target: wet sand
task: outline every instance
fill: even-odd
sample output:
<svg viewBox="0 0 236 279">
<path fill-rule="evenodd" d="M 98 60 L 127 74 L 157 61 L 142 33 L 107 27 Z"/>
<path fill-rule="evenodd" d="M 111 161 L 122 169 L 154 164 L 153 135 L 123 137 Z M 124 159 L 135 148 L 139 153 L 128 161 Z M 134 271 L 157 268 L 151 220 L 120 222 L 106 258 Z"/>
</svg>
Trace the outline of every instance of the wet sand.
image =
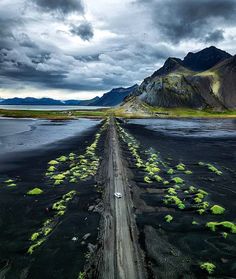
<svg viewBox="0 0 236 279">
<path fill-rule="evenodd" d="M 9 168 L 11 163 L 14 163 L 17 157 L 21 160 L 22 157 L 32 154 L 36 154 L 43 151 L 56 149 L 60 144 L 62 147 L 64 141 L 80 135 L 84 132 L 98 125 L 101 121 L 97 120 L 83 119 L 67 121 L 54 121 L 35 119 L 6 119 L 0 118 L 0 172 Z M 13 167 L 17 167 L 15 163 Z"/>
</svg>

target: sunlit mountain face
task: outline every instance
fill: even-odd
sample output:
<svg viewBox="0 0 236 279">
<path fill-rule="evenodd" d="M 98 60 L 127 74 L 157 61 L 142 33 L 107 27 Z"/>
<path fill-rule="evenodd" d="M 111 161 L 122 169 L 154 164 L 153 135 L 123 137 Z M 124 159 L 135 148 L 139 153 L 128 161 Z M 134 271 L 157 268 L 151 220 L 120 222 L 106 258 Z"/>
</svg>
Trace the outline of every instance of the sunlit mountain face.
<svg viewBox="0 0 236 279">
<path fill-rule="evenodd" d="M 21 97 L 49 97 L 57 99 L 89 99 L 99 96 L 115 87 L 128 87 L 141 82 L 145 77 L 150 75 L 161 66 L 168 57 L 177 57 L 182 58 L 190 51 L 195 52 L 213 45 L 233 55 L 236 38 L 235 17 L 236 2 L 233 0 L 219 1 L 207 0 L 198 1 L 178 0 L 150 0 L 146 1 L 136 0 L 111 1 L 103 0 L 89 0 L 85 1 L 79 0 L 50 1 L 42 0 L 1 0 L 0 7 L 0 98 Z"/>
</svg>

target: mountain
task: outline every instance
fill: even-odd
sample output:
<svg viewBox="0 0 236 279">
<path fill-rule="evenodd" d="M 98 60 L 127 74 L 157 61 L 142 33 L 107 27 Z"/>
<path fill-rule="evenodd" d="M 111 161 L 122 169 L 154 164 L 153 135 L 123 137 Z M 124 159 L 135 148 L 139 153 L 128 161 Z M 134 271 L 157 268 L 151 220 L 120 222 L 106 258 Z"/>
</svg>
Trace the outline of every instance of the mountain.
<svg viewBox="0 0 236 279">
<path fill-rule="evenodd" d="M 98 101 L 100 99 L 97 95 L 95 98 L 87 100 L 69 100 L 63 101 L 64 106 L 65 105 L 72 106 L 88 106 L 93 104 L 91 103 Z"/>
<path fill-rule="evenodd" d="M 56 105 L 79 106 L 84 106 L 91 105 L 89 104 L 96 101 L 100 98 L 98 97 L 96 97 L 90 100 L 67 100 L 65 101 L 57 100 L 49 98 L 40 98 L 40 99 L 29 97 L 24 98 L 20 98 L 14 97 L 16 98 L 11 98 L 2 100 L 0 103 L 0 105 Z"/>
<path fill-rule="evenodd" d="M 81 106 L 115 106 L 123 102 L 124 99 L 135 90 L 138 86 L 139 85 L 135 85 L 127 88 L 120 87 L 122 88 L 116 88 L 106 93 L 100 98 L 98 96 L 92 99 L 86 100 L 64 100 L 66 101 L 57 100 L 49 98 L 43 98 L 39 99 L 30 97 L 22 98 L 11 98 L 0 101 L 0 105 L 54 105 Z"/>
<path fill-rule="evenodd" d="M 206 71 L 206 70 L 211 68 L 218 63 L 233 56 L 230 55 L 230 54 L 217 48 L 213 46 L 206 48 L 196 53 L 189 52 L 182 62 L 184 66 L 192 70 L 197 71 Z"/>
<path fill-rule="evenodd" d="M 162 67 L 158 70 L 154 72 L 150 78 L 154 78 L 156 76 L 163 76 L 168 74 L 174 71 L 179 70 L 184 70 L 183 65 L 183 61 L 180 59 L 173 57 L 171 57 L 167 59 Z"/>
<path fill-rule="evenodd" d="M 210 47 L 196 53 L 189 53 L 183 60 L 176 58 L 168 58 L 162 67 L 144 80 L 138 88 L 134 91 L 133 96 L 136 96 L 140 100 L 150 105 L 160 107 L 179 107 L 202 108 L 210 107 L 215 109 L 236 108 L 236 58 L 225 52 L 214 47 Z M 199 69 L 205 69 L 200 71 Z"/>
<path fill-rule="evenodd" d="M 0 104 L 3 105 L 61 105 L 62 103 L 61 101 L 52 99 L 50 98 L 42 98 L 40 99 L 28 97 L 24 98 L 20 98 L 16 97 L 14 98 L 4 99 Z"/>
<path fill-rule="evenodd" d="M 213 105 L 207 97 L 208 95 L 212 97 L 210 98 L 220 103 L 223 108 L 230 109 L 236 109 L 236 55 L 216 65 L 210 69 L 206 71 L 193 76 L 191 81 L 195 86 L 200 93 L 205 102 L 210 106 L 214 108 L 214 102 Z"/>
<path fill-rule="evenodd" d="M 110 91 L 106 93 L 100 98 L 94 102 L 93 102 L 89 105 L 96 106 L 115 106 L 121 104 L 127 96 L 131 94 L 136 88 L 137 90 L 138 85 L 136 83 L 136 85 L 126 88 L 121 87 L 119 88 L 115 88 Z"/>
</svg>

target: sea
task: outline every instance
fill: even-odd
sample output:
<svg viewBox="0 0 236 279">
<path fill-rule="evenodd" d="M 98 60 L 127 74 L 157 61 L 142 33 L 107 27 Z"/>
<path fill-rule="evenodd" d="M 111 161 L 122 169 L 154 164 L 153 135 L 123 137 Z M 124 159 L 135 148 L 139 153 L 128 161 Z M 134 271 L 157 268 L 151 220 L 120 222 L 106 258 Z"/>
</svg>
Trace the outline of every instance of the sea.
<svg viewBox="0 0 236 279">
<path fill-rule="evenodd" d="M 104 108 L 108 108 L 107 107 L 89 106 L 65 106 L 47 105 L 0 105 L 0 109 L 15 110 L 29 110 L 48 111 L 58 111 L 77 110 L 92 110 Z"/>
</svg>

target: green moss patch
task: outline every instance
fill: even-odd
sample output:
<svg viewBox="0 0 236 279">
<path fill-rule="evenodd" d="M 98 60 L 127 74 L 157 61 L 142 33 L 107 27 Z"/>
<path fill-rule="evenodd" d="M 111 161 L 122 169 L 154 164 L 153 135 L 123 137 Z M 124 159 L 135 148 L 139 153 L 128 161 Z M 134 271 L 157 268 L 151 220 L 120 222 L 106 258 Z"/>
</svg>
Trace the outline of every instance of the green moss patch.
<svg viewBox="0 0 236 279">
<path fill-rule="evenodd" d="M 54 185 L 61 185 L 63 182 L 63 180 L 55 180 Z"/>
<path fill-rule="evenodd" d="M 164 217 L 166 222 L 168 223 L 172 222 L 173 218 L 171 215 L 167 215 Z"/>
<path fill-rule="evenodd" d="M 39 188 L 35 188 L 27 192 L 27 195 L 39 195 L 43 193 L 43 192 L 44 191 Z"/>
<path fill-rule="evenodd" d="M 11 179 L 9 179 L 4 182 L 8 184 L 10 183 L 13 183 L 15 181 Z"/>
<path fill-rule="evenodd" d="M 201 189 L 198 189 L 198 192 L 205 196 L 209 195 L 208 194 L 207 192 Z"/>
<path fill-rule="evenodd" d="M 171 175 L 174 174 L 174 169 L 170 168 L 167 172 L 167 174 Z"/>
<path fill-rule="evenodd" d="M 52 208 L 55 212 L 52 218 L 49 219 L 44 222 L 42 228 L 40 229 L 36 232 L 32 234 L 30 239 L 33 243 L 29 248 L 27 253 L 32 254 L 34 251 L 36 249 L 46 240 L 48 236 L 53 230 L 58 222 L 58 218 L 60 218 L 60 216 L 64 215 L 66 211 L 68 202 L 73 199 L 76 194 L 76 190 L 75 192 L 74 190 L 69 192 L 62 196 L 61 200 L 60 200 L 56 202 L 52 205 Z"/>
<path fill-rule="evenodd" d="M 183 202 L 178 196 L 174 195 L 166 195 L 164 199 L 164 203 L 167 204 L 172 204 L 176 205 L 179 209 L 184 209 L 185 207 L 185 206 Z M 171 190 L 172 193 L 175 193 L 173 192 L 175 191 Z M 174 188 L 171 188 L 168 190 L 172 189 Z"/>
<path fill-rule="evenodd" d="M 208 209 L 209 205 L 209 203 L 205 201 L 199 204 L 199 208 L 201 208 L 205 210 Z"/>
<path fill-rule="evenodd" d="M 207 164 L 208 169 L 218 175 L 222 175 L 222 172 L 217 169 L 216 167 L 211 164 Z"/>
<path fill-rule="evenodd" d="M 40 234 L 36 232 L 37 233 L 33 233 L 30 239 L 32 240 L 30 241 L 34 241 L 38 238 Z"/>
<path fill-rule="evenodd" d="M 197 212 L 201 215 L 202 215 L 206 212 L 205 209 L 201 209 L 203 208 L 197 210 Z"/>
<path fill-rule="evenodd" d="M 54 172 L 56 169 L 53 165 L 48 168 L 48 172 Z"/>
<path fill-rule="evenodd" d="M 218 205 L 215 205 L 210 208 L 212 214 L 219 215 L 224 213 L 225 212 L 225 208 L 222 207 Z"/>
<path fill-rule="evenodd" d="M 40 240 L 36 243 L 30 246 L 28 250 L 28 252 L 29 254 L 33 254 L 34 250 L 42 244 L 46 239 L 42 239 Z"/>
<path fill-rule="evenodd" d="M 7 185 L 7 187 L 16 187 L 17 185 L 13 179 L 9 179 L 4 181 Z"/>
<path fill-rule="evenodd" d="M 62 156 L 58 158 L 57 157 L 57 161 L 62 162 L 66 162 L 68 158 L 66 156 Z"/>
<path fill-rule="evenodd" d="M 179 177 L 176 177 L 172 178 L 172 180 L 173 181 L 177 184 L 183 184 L 184 182 L 185 181 L 181 178 Z"/>
<path fill-rule="evenodd" d="M 59 162 L 55 160 L 52 160 L 47 163 L 50 165 L 55 165 L 59 164 Z"/>
<path fill-rule="evenodd" d="M 189 187 L 189 192 L 191 193 L 195 193 L 197 191 L 196 187 L 192 186 Z"/>
<path fill-rule="evenodd" d="M 63 174 L 58 174 L 51 177 L 55 180 L 64 180 L 65 179 L 65 175 Z"/>
<path fill-rule="evenodd" d="M 205 262 L 201 264 L 200 267 L 201 269 L 206 271 L 208 274 L 212 274 L 215 270 L 216 266 L 212 263 L 208 262 Z"/>
<path fill-rule="evenodd" d="M 14 183 L 10 183 L 12 184 L 9 184 L 6 186 L 10 187 L 14 187 L 18 186 Z"/>
<path fill-rule="evenodd" d="M 144 182 L 150 184 L 152 183 L 152 180 L 147 176 L 144 177 Z"/>
<path fill-rule="evenodd" d="M 177 165 L 176 168 L 177 170 L 181 171 L 185 171 L 185 165 L 182 163 L 181 163 Z"/>
<path fill-rule="evenodd" d="M 224 174 L 213 165 L 209 163 L 199 162 L 198 164 L 201 166 L 206 166 L 208 169 L 209 170 L 214 173 L 218 175 L 220 175 Z"/>
<path fill-rule="evenodd" d="M 228 233 L 227 232 L 223 232 L 222 235 L 225 239 L 228 237 Z"/>
<path fill-rule="evenodd" d="M 206 228 L 207 227 L 214 232 L 215 232 L 217 227 L 221 227 L 229 229 L 231 232 L 232 233 L 236 233 L 236 224 L 232 223 L 234 222 L 226 221 L 222 221 L 224 222 L 209 222 L 206 224 Z"/>
<path fill-rule="evenodd" d="M 171 187 L 167 190 L 168 194 L 172 195 L 176 195 L 177 194 L 175 189 Z"/>
<path fill-rule="evenodd" d="M 154 176 L 154 177 L 157 182 L 162 182 L 163 180 L 163 178 L 161 176 L 157 175 Z"/>
<path fill-rule="evenodd" d="M 85 279 L 86 277 L 86 276 L 85 272 L 80 272 L 79 275 L 78 279 Z"/>
</svg>

